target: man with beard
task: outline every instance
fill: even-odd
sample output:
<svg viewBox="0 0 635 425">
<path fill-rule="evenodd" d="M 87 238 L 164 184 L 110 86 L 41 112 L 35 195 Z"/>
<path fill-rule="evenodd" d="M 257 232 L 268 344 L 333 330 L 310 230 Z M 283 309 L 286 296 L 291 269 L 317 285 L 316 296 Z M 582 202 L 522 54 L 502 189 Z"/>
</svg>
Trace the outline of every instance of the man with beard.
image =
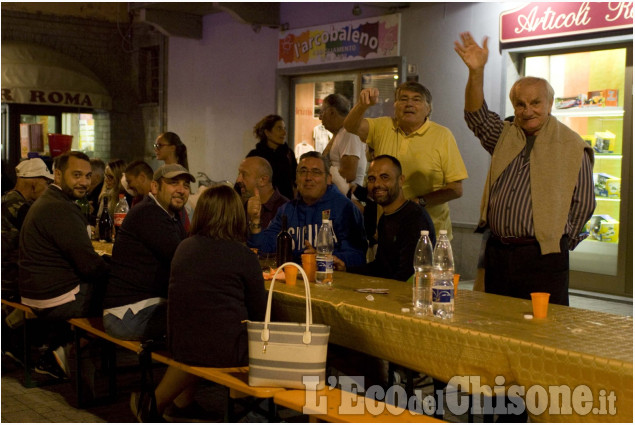
<svg viewBox="0 0 635 425">
<path fill-rule="evenodd" d="M 427 88 L 417 82 L 405 82 L 395 90 L 394 117 L 363 118 L 367 109 L 378 102 L 379 92 L 377 88 L 368 88 L 361 91 L 358 102 L 345 119 L 344 128 L 348 131 L 357 135 L 374 150 L 375 155 L 391 155 L 401 162 L 405 179 L 403 189 L 405 198 L 417 202 L 427 210 L 433 220 L 436 231 L 446 229 L 451 239 L 452 233 L 448 201 L 462 197 L 462 181 L 468 177 L 466 169 L 454 137 L 449 129 L 430 120 L 432 109 L 432 96 Z"/>
<path fill-rule="evenodd" d="M 266 229 L 276 213 L 279 207 L 290 200 L 281 194 L 278 189 L 274 188 L 272 182 L 273 171 L 268 161 L 261 157 L 255 156 L 244 159 L 239 166 L 239 173 L 236 181 L 235 188 L 240 194 L 244 204 L 249 227 L 259 227 Z"/>
<path fill-rule="evenodd" d="M 355 267 L 346 267 L 340 260 L 336 260 L 336 268 L 354 273 L 405 281 L 413 274 L 413 262 L 414 254 L 421 230 L 428 230 L 433 244 L 435 243 L 435 228 L 427 211 L 416 203 L 405 198 L 403 192 L 404 177 L 400 162 L 394 157 L 387 155 L 380 155 L 371 162 L 368 173 L 368 193 L 383 210 L 383 214 L 378 223 L 378 247 L 375 260 L 367 264 Z"/>
<path fill-rule="evenodd" d="M 95 252 L 89 237 L 87 220 L 75 201 L 84 197 L 90 185 L 92 169 L 89 159 L 84 153 L 73 151 L 64 154 L 57 158 L 54 173 L 54 181 L 29 209 L 20 232 L 19 249 L 19 289 L 22 303 L 31 307 L 38 317 L 51 320 L 90 316 L 98 314 L 108 269 L 106 262 Z M 57 347 L 52 353 L 61 369 L 67 374 L 65 353 L 61 346 L 69 341 L 68 329 L 59 328 L 50 345 L 50 349 Z M 43 373 L 58 374 L 46 372 L 52 369 L 46 366 Z"/>
<path fill-rule="evenodd" d="M 187 235 L 178 214 L 184 207 L 190 195 L 190 183 L 195 181 L 194 177 L 182 166 L 176 163 L 160 166 L 154 174 L 150 192 L 129 212 L 123 222 L 114 244 L 111 263 L 112 269 L 103 304 L 103 321 L 106 332 L 117 338 L 131 340 L 161 339 L 166 334 L 167 320 L 167 297 L 172 257 L 178 245 Z"/>
</svg>

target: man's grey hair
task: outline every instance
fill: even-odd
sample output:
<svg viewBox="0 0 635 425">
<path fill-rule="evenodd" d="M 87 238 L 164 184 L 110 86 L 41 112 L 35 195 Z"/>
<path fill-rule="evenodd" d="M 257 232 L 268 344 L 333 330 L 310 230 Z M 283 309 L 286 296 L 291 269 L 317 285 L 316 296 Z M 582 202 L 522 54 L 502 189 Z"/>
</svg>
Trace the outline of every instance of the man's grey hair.
<svg viewBox="0 0 635 425">
<path fill-rule="evenodd" d="M 298 163 L 298 165 L 303 159 L 308 158 L 317 158 L 322 160 L 324 164 L 326 174 L 328 175 L 330 172 L 330 162 L 329 158 L 316 151 L 308 151 L 300 156 Z"/>
<path fill-rule="evenodd" d="M 323 105 L 327 105 L 335 109 L 339 115 L 343 116 L 343 117 L 347 116 L 350 111 L 351 106 L 350 102 L 347 98 L 340 94 L 329 94 L 323 101 Z"/>
<path fill-rule="evenodd" d="M 509 96 L 512 106 L 515 102 L 517 88 L 521 86 L 525 86 L 537 84 L 542 84 L 546 92 L 548 100 L 551 103 L 554 99 L 554 89 L 547 80 L 542 78 L 536 77 L 526 76 L 528 77 L 522 77 L 515 82 L 510 90 Z"/>
</svg>

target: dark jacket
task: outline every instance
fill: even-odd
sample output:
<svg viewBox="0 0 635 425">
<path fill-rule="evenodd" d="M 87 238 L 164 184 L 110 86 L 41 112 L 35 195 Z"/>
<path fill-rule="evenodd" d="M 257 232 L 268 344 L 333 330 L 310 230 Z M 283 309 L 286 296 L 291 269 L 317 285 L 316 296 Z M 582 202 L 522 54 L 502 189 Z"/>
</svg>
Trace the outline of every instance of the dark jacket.
<svg viewBox="0 0 635 425">
<path fill-rule="evenodd" d="M 207 236 L 195 235 L 182 242 L 174 255 L 169 286 L 168 319 L 168 336 L 170 351 L 175 360 L 193 365 L 212 367 L 225 367 L 244 366 L 248 364 L 248 344 L 245 320 L 263 321 L 267 303 L 262 272 L 256 255 L 244 245 L 236 241 L 214 240 Z"/>
<path fill-rule="evenodd" d="M 287 144 L 281 145 L 274 150 L 268 147 L 266 141 L 262 142 L 256 143 L 256 148 L 252 150 L 248 153 L 247 157 L 259 156 L 267 160 L 270 164 L 273 170 L 273 176 L 272 180 L 273 186 L 277 188 L 283 196 L 289 199 L 294 199 L 293 189 L 295 185 L 297 162 L 294 154 Z"/>
<path fill-rule="evenodd" d="M 80 283 L 103 283 L 107 277 L 108 267 L 106 263 L 95 251 L 89 238 L 87 228 L 88 222 L 77 204 L 57 186 L 51 185 L 34 203 L 29 210 L 20 233 L 19 265 L 20 295 L 27 298 L 42 300 L 52 299 L 69 292 Z"/>
<path fill-rule="evenodd" d="M 178 216 L 172 217 L 147 194 L 143 200 L 128 212 L 117 235 L 113 249 L 111 264 L 112 269 L 105 296 L 103 305 L 105 309 L 131 304 L 143 300 L 156 297 L 167 298 L 171 261 L 178 245 L 186 237 L 186 233 Z"/>
</svg>

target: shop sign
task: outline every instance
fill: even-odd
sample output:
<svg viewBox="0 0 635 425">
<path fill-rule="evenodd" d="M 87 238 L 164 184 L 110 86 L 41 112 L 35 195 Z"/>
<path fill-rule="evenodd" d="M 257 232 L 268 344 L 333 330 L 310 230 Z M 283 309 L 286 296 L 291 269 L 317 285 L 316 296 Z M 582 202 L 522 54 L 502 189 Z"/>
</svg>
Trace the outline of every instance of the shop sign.
<svg viewBox="0 0 635 425">
<path fill-rule="evenodd" d="M 109 97 L 97 94 L 90 94 L 86 93 L 49 90 L 2 88 L 1 93 L 1 98 L 3 103 L 33 104 L 78 107 L 92 108 L 97 109 L 110 109 L 111 102 Z"/>
<path fill-rule="evenodd" d="M 628 28 L 633 28 L 633 1 L 629 2 L 533 2 L 520 8 L 505 12 L 500 15 L 500 43 L 506 43 L 542 39 Z"/>
<path fill-rule="evenodd" d="M 280 33 L 279 39 L 278 68 L 309 65 L 398 56 L 399 52 L 400 24 L 400 13 L 378 17 L 330 24 L 308 28 L 284 31 Z"/>
</svg>

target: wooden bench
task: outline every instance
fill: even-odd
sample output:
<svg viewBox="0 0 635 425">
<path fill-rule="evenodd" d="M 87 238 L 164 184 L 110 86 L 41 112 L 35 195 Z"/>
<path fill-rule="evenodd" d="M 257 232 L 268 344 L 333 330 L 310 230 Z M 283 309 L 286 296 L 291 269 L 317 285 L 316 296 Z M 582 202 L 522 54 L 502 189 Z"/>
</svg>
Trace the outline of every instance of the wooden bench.
<svg viewBox="0 0 635 425">
<path fill-rule="evenodd" d="M 226 419 L 234 422 L 234 400 L 239 398 L 252 397 L 259 399 L 266 399 L 270 400 L 268 412 L 273 415 L 276 409 L 272 399 L 275 394 L 286 390 L 284 388 L 262 387 L 253 387 L 248 385 L 248 367 L 218 368 L 190 366 L 172 359 L 165 350 L 151 352 L 151 359 L 164 365 L 171 366 L 206 380 L 220 385 L 228 389 L 228 404 L 226 412 Z M 105 332 L 101 318 L 74 318 L 67 321 L 77 329 L 132 351 L 141 356 L 144 348 L 140 342 L 123 340 L 113 337 Z M 80 404 L 82 391 L 81 387 L 81 376 L 77 378 L 78 404 Z M 112 373 L 110 385 L 112 395 L 116 384 Z M 78 337 L 81 333 L 76 333 L 76 350 L 79 346 Z M 81 369 L 79 363 L 79 355 L 77 367 L 78 374 Z M 141 367 L 150 367 L 143 364 L 143 360 L 140 358 Z"/>
<path fill-rule="evenodd" d="M 406 423 L 439 423 L 445 421 L 394 406 L 359 395 L 345 392 L 337 388 L 326 388 L 318 391 L 290 390 L 274 394 L 274 402 L 278 405 L 300 412 L 309 416 L 311 422 L 322 421 L 344 423 L 368 423 L 372 422 L 383 423 L 401 422 Z"/>
<path fill-rule="evenodd" d="M 28 329 L 32 326 L 28 323 L 32 320 L 37 319 L 37 317 L 31 308 L 23 304 L 2 299 L 1 303 L 24 313 L 25 322 L 23 326 L 23 358 L 22 358 L 24 373 L 23 384 L 26 388 L 30 388 L 42 385 L 43 384 L 33 379 L 31 370 L 33 366 L 31 356 L 31 333 Z M 44 383 L 44 385 L 60 381 L 58 380 L 50 381 Z"/>
</svg>

